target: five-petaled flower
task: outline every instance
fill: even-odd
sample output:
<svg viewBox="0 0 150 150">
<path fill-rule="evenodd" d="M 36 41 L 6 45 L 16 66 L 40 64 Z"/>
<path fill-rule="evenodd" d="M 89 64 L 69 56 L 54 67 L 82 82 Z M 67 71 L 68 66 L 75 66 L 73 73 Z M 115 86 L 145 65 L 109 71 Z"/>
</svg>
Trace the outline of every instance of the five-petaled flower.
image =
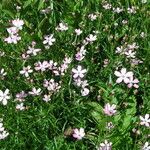
<svg viewBox="0 0 150 150">
<path fill-rule="evenodd" d="M 78 68 L 76 69 L 73 68 L 72 71 L 74 73 L 73 78 L 83 78 L 85 73 L 88 71 L 85 69 L 82 70 L 82 67 L 80 65 L 76 67 Z"/>
<path fill-rule="evenodd" d="M 72 135 L 75 139 L 80 140 L 85 136 L 85 133 L 84 128 L 76 129 L 78 128 L 74 129 L 73 130 L 73 134 Z"/>
<path fill-rule="evenodd" d="M 4 92 L 0 90 L 0 103 L 1 101 L 3 105 L 7 105 L 7 100 L 10 99 L 9 93 L 9 89 L 6 89 Z"/>
<path fill-rule="evenodd" d="M 126 69 L 127 68 L 122 68 L 120 72 L 119 71 L 115 71 L 115 73 L 114 73 L 118 78 L 116 81 L 116 83 L 121 83 L 123 80 L 125 84 L 126 82 L 126 84 L 129 83 L 130 79 L 129 78 L 133 76 L 133 72 L 129 71 L 128 73 Z"/>
</svg>

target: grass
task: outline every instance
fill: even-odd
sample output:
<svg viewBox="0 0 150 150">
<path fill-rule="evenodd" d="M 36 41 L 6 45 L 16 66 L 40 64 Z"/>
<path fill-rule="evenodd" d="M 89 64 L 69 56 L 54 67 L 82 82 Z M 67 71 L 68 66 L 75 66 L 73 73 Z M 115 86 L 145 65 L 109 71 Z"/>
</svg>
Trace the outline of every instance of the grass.
<svg viewBox="0 0 150 150">
<path fill-rule="evenodd" d="M 150 55 L 150 38 L 149 34 L 150 16 L 150 3 L 142 4 L 141 1 L 131 0 L 124 1 L 120 0 L 116 1 L 112 0 L 108 1 L 114 8 L 118 7 L 123 8 L 124 11 L 120 13 L 114 13 L 112 9 L 108 10 L 104 9 L 102 0 L 89 0 L 85 1 L 79 0 L 51 0 L 47 1 L 39 0 L 2 0 L 0 7 L 0 51 L 6 54 L 0 57 L 0 69 L 4 68 L 7 75 L 0 78 L 0 90 L 4 91 L 9 88 L 11 97 L 6 106 L 0 105 L 0 116 L 3 120 L 4 126 L 9 133 L 8 137 L 0 141 L 0 150 L 96 150 L 98 145 L 106 140 L 112 143 L 112 150 L 140 150 L 144 143 L 149 141 L 149 127 L 141 126 L 139 116 L 143 116 L 150 113 L 150 85 L 149 67 Z M 56 76 L 51 71 L 39 72 L 34 70 L 34 64 L 39 61 L 52 60 L 61 64 L 65 56 L 72 58 L 72 62 L 70 63 L 64 76 Z M 80 64 L 87 72 L 84 78 L 88 81 L 90 93 L 86 96 L 81 96 L 80 88 L 73 84 L 72 68 L 76 68 Z M 116 84 L 117 77 L 113 74 L 116 70 L 120 71 L 122 68 L 127 68 L 127 71 L 132 71 L 134 75 L 139 81 L 139 89 L 129 88 L 124 83 Z M 21 40 L 16 44 L 9 44 L 3 40 L 8 36 L 7 29 L 13 25 L 9 21 L 18 18 L 24 21 L 23 29 L 19 33 Z M 139 47 L 136 51 L 136 58 L 144 62 L 137 65 L 131 64 L 130 60 L 124 55 L 115 53 L 117 47 L 124 46 L 135 42 Z M 43 86 L 43 80 L 54 78 L 57 82 L 61 81 L 61 90 L 51 95 L 51 101 L 47 102 L 42 101 L 44 95 L 48 92 Z M 16 94 L 22 91 L 29 92 L 34 87 L 42 89 L 42 94 L 38 96 L 28 95 L 23 102 L 27 109 L 22 111 L 16 110 Z M 83 44 L 83 40 L 90 34 L 97 35 L 97 40 L 90 44 L 86 44 L 85 49 L 87 50 L 85 58 L 81 61 L 75 60 L 75 55 Z M 33 40 L 37 43 L 35 47 L 41 49 L 40 53 L 27 59 L 22 59 L 21 55 L 27 51 L 29 44 L 30 46 Z M 117 113 L 111 117 L 104 114 L 103 110 L 105 103 L 116 104 Z M 86 136 L 81 140 L 76 140 L 71 137 L 72 129 L 84 127 Z M 48 50 L 43 46 L 44 35 L 54 34 L 56 41 Z M 34 71 L 30 75 L 29 79 L 19 73 L 23 67 L 30 65 Z M 60 22 L 68 23 L 69 30 L 62 32 L 54 30 Z M 135 14 L 128 13 L 126 9 L 132 6 L 138 7 Z M 109 131 L 106 127 L 107 122 L 112 122 L 115 127 Z M 97 15 L 96 20 L 92 21 L 87 16 L 92 13 Z M 74 30 L 80 28 L 83 32 L 79 37 L 75 34 Z M 41 10 L 45 10 L 46 8 L 51 11 L 42 15 Z M 104 67 L 104 59 L 108 59 L 109 63 Z M 134 128 L 140 132 L 139 134 L 133 132 Z M 127 25 L 122 23 L 123 19 L 127 21 Z M 22 7 L 18 12 L 16 6 Z M 143 31 L 145 36 L 141 37 Z M 92 31 L 98 31 L 97 34 Z"/>
</svg>

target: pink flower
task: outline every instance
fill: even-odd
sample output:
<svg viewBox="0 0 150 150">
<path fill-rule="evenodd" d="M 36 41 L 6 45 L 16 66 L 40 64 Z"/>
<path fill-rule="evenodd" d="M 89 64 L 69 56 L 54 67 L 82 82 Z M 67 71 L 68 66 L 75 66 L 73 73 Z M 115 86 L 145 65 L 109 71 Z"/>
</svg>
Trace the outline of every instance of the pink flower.
<svg viewBox="0 0 150 150">
<path fill-rule="evenodd" d="M 131 72 L 127 72 L 126 69 L 127 68 L 122 68 L 120 72 L 119 71 L 115 71 L 115 73 L 114 73 L 118 78 L 116 81 L 116 83 L 121 83 L 123 80 L 125 84 L 126 82 L 126 84 L 129 83 L 130 79 L 129 78 L 133 76 L 133 72 L 129 71 Z"/>
<path fill-rule="evenodd" d="M 106 115 L 111 116 L 115 114 L 116 112 L 115 108 L 116 110 L 116 105 L 113 104 L 112 106 L 108 103 L 106 104 L 105 105 L 105 106 L 103 110 Z"/>
<path fill-rule="evenodd" d="M 97 150 L 112 150 L 112 142 L 108 142 L 106 139 L 104 143 L 100 143 L 99 148 L 98 146 Z"/>
<path fill-rule="evenodd" d="M 78 69 L 74 69 L 73 67 L 72 72 L 74 73 L 73 78 L 83 78 L 84 77 L 84 73 L 86 73 L 88 71 L 85 69 L 82 70 L 82 67 L 80 65 L 76 68 Z"/>
<path fill-rule="evenodd" d="M 24 77 L 29 77 L 29 73 L 32 73 L 33 71 L 31 68 L 31 66 L 26 66 L 28 67 L 23 67 L 23 70 L 20 71 L 20 74 L 24 74 L 26 76 Z"/>
<path fill-rule="evenodd" d="M 13 20 L 12 23 L 12 24 L 20 30 L 22 30 L 22 26 L 24 25 L 24 21 L 19 19 L 15 19 L 17 20 Z"/>
<path fill-rule="evenodd" d="M 77 129 L 77 128 L 73 130 L 73 132 L 72 136 L 78 140 L 81 140 L 85 135 L 84 129 L 83 128 Z"/>
<path fill-rule="evenodd" d="M 128 87 L 130 88 L 133 87 L 138 88 L 139 87 L 138 82 L 139 84 L 139 80 L 137 79 L 133 79 L 133 77 L 132 75 L 129 79 Z"/>
</svg>

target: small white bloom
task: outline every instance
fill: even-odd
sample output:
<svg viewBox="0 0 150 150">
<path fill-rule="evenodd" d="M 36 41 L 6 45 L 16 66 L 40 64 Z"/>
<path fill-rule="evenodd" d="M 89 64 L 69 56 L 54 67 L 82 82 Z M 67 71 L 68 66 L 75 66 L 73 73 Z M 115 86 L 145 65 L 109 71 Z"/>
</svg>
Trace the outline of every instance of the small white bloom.
<svg viewBox="0 0 150 150">
<path fill-rule="evenodd" d="M 9 93 L 9 89 L 6 89 L 4 92 L 0 90 L 0 101 L 1 101 L 3 105 L 7 105 L 7 100 L 10 99 Z"/>
<path fill-rule="evenodd" d="M 53 36 L 53 34 L 49 35 L 48 35 L 44 37 L 44 39 L 43 44 L 46 45 L 46 43 L 48 47 L 53 45 L 53 44 L 56 40 Z"/>
<path fill-rule="evenodd" d="M 140 115 L 140 120 L 141 120 L 140 124 L 145 126 L 148 127 L 150 126 L 150 115 L 148 113 L 147 115 L 146 113 L 145 118 L 141 116 Z"/>
<path fill-rule="evenodd" d="M 77 35 L 83 34 L 81 33 L 84 32 L 80 29 L 75 29 L 76 36 Z"/>
<path fill-rule="evenodd" d="M 20 30 L 22 30 L 22 26 L 24 25 L 24 21 L 19 19 L 15 19 L 17 20 L 13 20 L 12 23 L 12 24 Z"/>
<path fill-rule="evenodd" d="M 148 142 L 146 142 L 142 148 L 142 150 L 150 150 L 150 146 Z"/>
<path fill-rule="evenodd" d="M 60 31 L 64 31 L 68 30 L 68 25 L 64 23 L 59 23 L 59 24 L 56 28 L 56 30 Z"/>
<path fill-rule="evenodd" d="M 78 68 L 76 69 L 73 68 L 72 71 L 74 73 L 73 78 L 83 78 L 85 73 L 88 71 L 85 69 L 82 70 L 82 67 L 80 65 L 76 67 Z"/>
<path fill-rule="evenodd" d="M 43 101 L 47 102 L 51 100 L 51 95 L 44 95 L 43 100 Z"/>
<path fill-rule="evenodd" d="M 28 67 L 23 67 L 23 70 L 20 71 L 20 74 L 24 74 L 26 76 L 24 77 L 29 77 L 29 73 L 32 73 L 33 71 L 31 68 L 31 66 L 26 66 Z"/>
<path fill-rule="evenodd" d="M 89 14 L 88 16 L 91 21 L 92 21 L 96 20 L 97 16 L 98 15 L 93 14 Z"/>
<path fill-rule="evenodd" d="M 87 88 L 83 88 L 81 91 L 81 95 L 83 96 L 87 96 L 89 93 L 89 89 Z"/>
<path fill-rule="evenodd" d="M 126 69 L 127 68 L 122 68 L 120 72 L 119 71 L 115 71 L 115 73 L 114 73 L 118 78 L 116 81 L 116 83 L 121 83 L 123 80 L 125 84 L 126 82 L 126 84 L 129 83 L 130 79 L 129 81 L 129 77 L 132 77 L 133 76 L 133 72 L 129 71 L 131 72 L 127 72 Z"/>
<path fill-rule="evenodd" d="M 95 35 L 90 34 L 88 37 L 86 37 L 87 42 L 92 43 L 97 40 L 97 36 Z"/>
<path fill-rule="evenodd" d="M 40 88 L 36 89 L 35 87 L 31 89 L 33 90 L 28 93 L 35 96 L 42 94 L 41 93 L 41 89 Z"/>
<path fill-rule="evenodd" d="M 21 104 L 17 104 L 16 107 L 17 110 L 25 110 L 26 107 L 25 107 L 23 103 L 19 103 Z"/>
<path fill-rule="evenodd" d="M 84 128 L 77 129 L 77 128 L 73 130 L 73 132 L 72 136 L 78 140 L 81 140 L 85 135 L 85 133 Z"/>
<path fill-rule="evenodd" d="M 112 150 L 112 143 L 107 141 L 106 139 L 104 142 L 105 143 L 100 143 L 99 148 L 98 146 L 97 150 Z"/>
</svg>

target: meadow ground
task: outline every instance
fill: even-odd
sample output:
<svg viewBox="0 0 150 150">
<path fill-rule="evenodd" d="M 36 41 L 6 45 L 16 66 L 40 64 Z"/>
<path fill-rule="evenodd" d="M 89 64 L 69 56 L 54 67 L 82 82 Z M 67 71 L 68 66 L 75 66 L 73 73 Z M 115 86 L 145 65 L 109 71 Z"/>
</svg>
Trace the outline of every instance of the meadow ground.
<svg viewBox="0 0 150 150">
<path fill-rule="evenodd" d="M 0 150 L 150 150 L 150 76 L 149 72 L 150 66 L 150 0 L 110 0 L 106 1 L 102 0 L 1 0 L 0 3 Z"/>
</svg>

